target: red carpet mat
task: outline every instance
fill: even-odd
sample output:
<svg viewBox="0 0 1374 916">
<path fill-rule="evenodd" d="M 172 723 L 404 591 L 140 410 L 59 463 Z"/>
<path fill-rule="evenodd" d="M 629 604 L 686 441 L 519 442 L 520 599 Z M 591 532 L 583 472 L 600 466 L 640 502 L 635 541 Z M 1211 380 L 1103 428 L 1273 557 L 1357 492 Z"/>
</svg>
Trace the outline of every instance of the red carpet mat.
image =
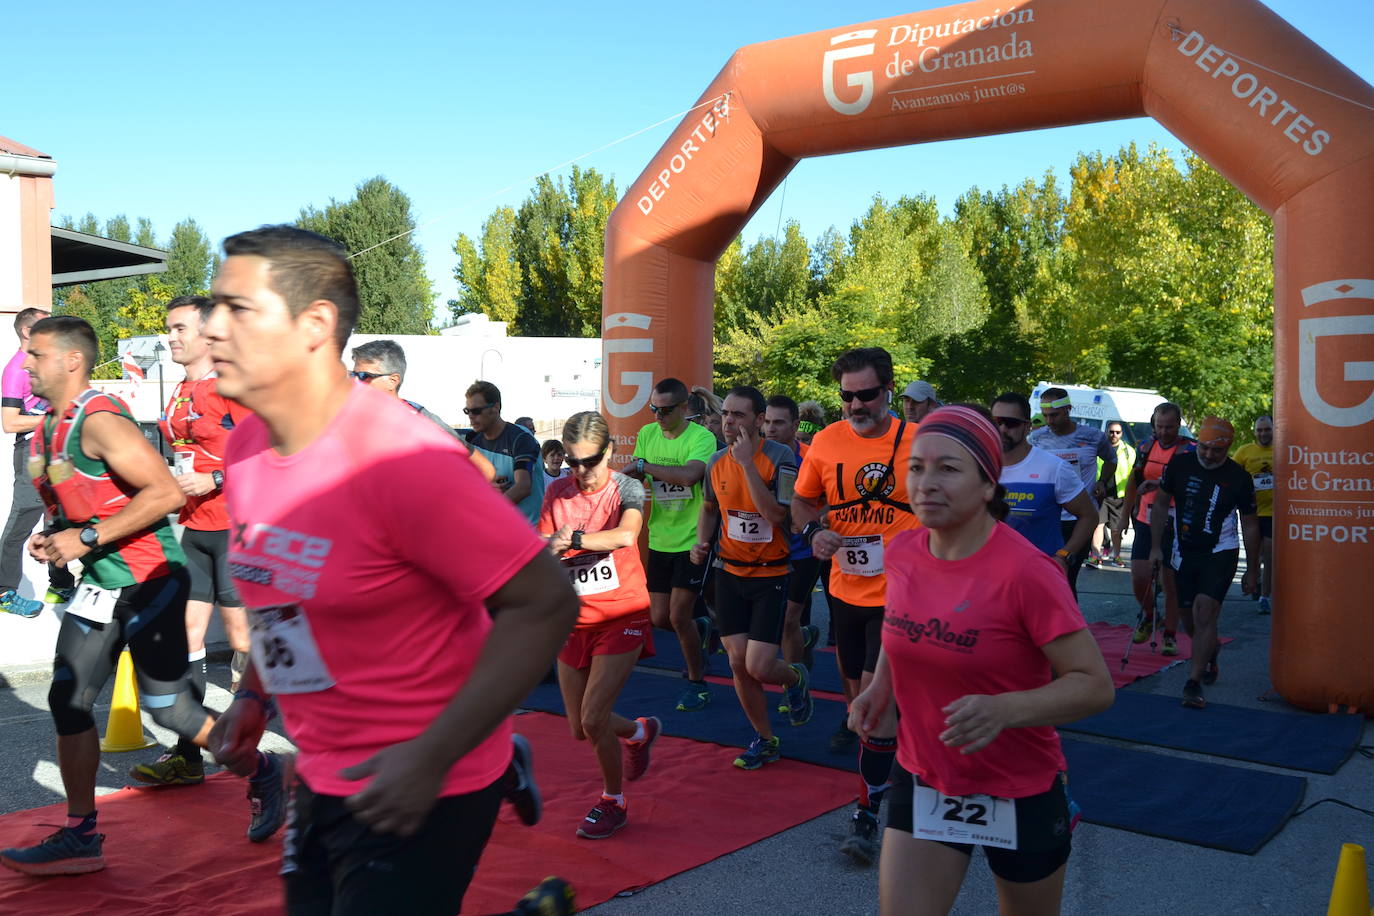
<svg viewBox="0 0 1374 916">
<path fill-rule="evenodd" d="M 1140 679 L 1170 668 L 1191 658 L 1191 639 L 1181 631 L 1176 635 L 1178 655 L 1169 658 L 1151 650 L 1149 642 L 1133 645 L 1127 665 L 1123 668 L 1121 662 L 1134 629 L 1127 625 L 1114 625 L 1099 621 L 1088 624 L 1088 629 L 1098 643 L 1116 687 L 1120 688 Z M 1220 641 L 1224 644 L 1230 642 L 1232 638 L 1222 637 Z M 1162 650 L 1162 630 L 1157 640 Z"/>
<path fill-rule="evenodd" d="M 558 874 L 575 884 L 580 909 L 705 863 L 853 801 L 855 790 L 853 774 L 785 759 L 753 773 L 731 766 L 736 750 L 687 739 L 663 737 L 655 744 L 652 768 L 642 780 L 628 785 L 629 824 L 608 841 L 577 839 L 574 831 L 603 788 L 590 747 L 572 740 L 563 717 L 531 712 L 516 719 L 516 729 L 533 744 L 536 773 L 546 801 L 542 823 L 526 829 L 505 805 L 466 900 L 463 913 L 503 912 L 546 875 Z M 103 916 L 169 912 L 181 909 L 230 916 L 280 914 L 279 838 L 257 847 L 243 838 L 247 815 L 242 781 L 217 774 L 200 787 L 161 790 L 131 789 L 100 798 L 100 828 L 106 835 L 106 871 L 79 877 L 34 879 L 0 868 L 0 912 L 58 916 L 99 911 Z M 56 805 L 0 817 L 0 848 L 35 842 L 53 830 L 35 824 L 61 824 L 65 806 Z"/>
</svg>

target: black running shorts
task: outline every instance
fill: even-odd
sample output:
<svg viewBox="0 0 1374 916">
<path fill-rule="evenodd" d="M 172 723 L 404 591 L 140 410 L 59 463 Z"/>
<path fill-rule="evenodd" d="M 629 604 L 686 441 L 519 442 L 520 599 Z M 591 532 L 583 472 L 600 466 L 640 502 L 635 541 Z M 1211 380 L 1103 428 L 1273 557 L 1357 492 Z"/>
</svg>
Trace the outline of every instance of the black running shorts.
<svg viewBox="0 0 1374 916">
<path fill-rule="evenodd" d="M 651 593 L 668 593 L 673 589 L 686 589 L 696 592 L 700 590 L 707 571 L 706 566 L 693 564 L 690 560 L 690 551 L 672 552 L 663 552 L 649 549 L 646 570 L 647 590 Z"/>
<path fill-rule="evenodd" d="M 865 607 L 851 605 L 836 598 L 832 595 L 829 600 L 832 623 L 836 639 L 836 650 L 844 676 L 848 680 L 859 680 L 865 672 L 875 672 L 881 646 L 881 632 L 885 609 L 881 607 Z"/>
<path fill-rule="evenodd" d="M 1205 595 L 1219 602 L 1223 601 L 1238 568 L 1239 548 L 1235 548 L 1202 554 L 1183 554 L 1175 575 L 1180 608 L 1191 608 L 1197 595 Z"/>
<path fill-rule="evenodd" d="M 242 603 L 228 569 L 227 557 L 228 549 L 228 530 L 201 530 L 185 528 L 180 542 L 187 559 L 191 585 L 188 600 L 219 604 L 223 607 L 240 607 Z"/>
<path fill-rule="evenodd" d="M 354 818 L 341 797 L 315 794 L 301 780 L 296 782 L 283 842 L 283 876 L 288 916 L 374 916 L 379 913 L 403 912 L 410 916 L 450 916 L 460 911 L 462 901 L 493 827 L 502 797 L 499 780 L 486 788 L 466 795 L 440 797 L 417 834 L 408 837 L 376 833 Z"/>
<path fill-rule="evenodd" d="M 716 613 L 718 626 L 722 637 L 747 634 L 750 640 L 777 645 L 781 642 L 788 593 L 789 575 L 762 577 L 741 577 L 724 570 L 716 570 Z"/>
<path fill-rule="evenodd" d="M 991 870 L 998 877 L 1009 882 L 1030 883 L 1043 880 L 1064 865 L 1070 855 L 1072 827 L 1069 802 L 1064 777 L 1055 776 L 1050 788 L 1045 792 L 1016 800 L 1017 818 L 1017 850 L 983 847 Z M 887 794 L 887 827 L 911 835 L 914 826 L 913 807 L 914 787 L 921 781 L 894 763 L 891 787 Z M 972 856 L 973 845 L 948 842 L 940 844 Z"/>
</svg>

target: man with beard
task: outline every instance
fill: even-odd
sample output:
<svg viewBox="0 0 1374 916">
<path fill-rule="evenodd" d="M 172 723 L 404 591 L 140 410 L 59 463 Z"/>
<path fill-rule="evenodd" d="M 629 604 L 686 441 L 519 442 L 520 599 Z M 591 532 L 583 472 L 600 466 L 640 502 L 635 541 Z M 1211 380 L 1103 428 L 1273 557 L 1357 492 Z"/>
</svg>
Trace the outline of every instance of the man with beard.
<svg viewBox="0 0 1374 916">
<path fill-rule="evenodd" d="M 894 417 L 889 410 L 894 394 L 892 359 L 885 349 L 874 347 L 848 350 L 832 364 L 832 376 L 839 384 L 844 420 L 817 431 L 797 479 L 792 521 L 820 561 L 834 560 L 829 586 L 831 611 L 846 700 L 851 700 L 871 683 L 881 647 L 881 630 L 886 606 L 885 546 L 899 532 L 916 527 L 900 466 L 904 466 L 915 424 Z M 868 865 L 876 858 L 879 806 L 889 785 L 896 747 L 896 715 L 891 710 L 862 741 L 859 756 L 860 798 L 849 835 L 840 848 L 858 863 Z M 820 520 L 823 508 L 828 510 L 825 523 Z"/>
<path fill-rule="evenodd" d="M 1185 630 L 1193 640 L 1190 675 L 1184 686 L 1182 705 L 1202 710 L 1206 705 L 1201 686 L 1213 684 L 1218 676 L 1218 622 L 1221 605 L 1238 566 L 1239 548 L 1235 515 L 1239 511 L 1248 562 L 1242 589 L 1249 591 L 1258 573 L 1257 551 L 1259 540 L 1254 484 L 1246 470 L 1226 456 L 1235 434 L 1232 425 L 1224 419 L 1209 416 L 1202 422 L 1195 451 L 1175 455 L 1165 470 L 1151 512 L 1151 564 L 1157 567 L 1164 562 L 1163 531 L 1171 503 L 1178 505 L 1171 564 L 1175 571 L 1180 609 Z"/>
</svg>

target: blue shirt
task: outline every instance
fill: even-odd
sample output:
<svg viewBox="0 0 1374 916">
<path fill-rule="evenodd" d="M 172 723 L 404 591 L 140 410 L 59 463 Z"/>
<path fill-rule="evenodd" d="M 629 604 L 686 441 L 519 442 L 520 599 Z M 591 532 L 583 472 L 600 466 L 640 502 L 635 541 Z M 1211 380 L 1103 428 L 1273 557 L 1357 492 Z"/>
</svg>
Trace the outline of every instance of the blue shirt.
<svg viewBox="0 0 1374 916">
<path fill-rule="evenodd" d="M 529 473 L 531 486 L 530 493 L 516 504 L 517 509 L 523 513 L 531 524 L 537 525 L 542 507 L 546 476 L 540 467 L 539 444 L 533 436 L 523 428 L 508 422 L 500 435 L 493 440 L 474 430 L 467 431 L 463 439 L 469 447 L 481 452 L 493 465 L 496 477 L 515 483 L 515 470 L 524 470 Z"/>
<path fill-rule="evenodd" d="M 1032 446 L 1027 456 L 1015 464 L 1003 467 L 999 481 L 1007 491 L 1006 501 L 1012 510 L 1005 522 L 1045 553 L 1053 554 L 1065 545 L 1060 520 L 1061 508 L 1085 489 L 1075 470 L 1051 453 Z"/>
</svg>

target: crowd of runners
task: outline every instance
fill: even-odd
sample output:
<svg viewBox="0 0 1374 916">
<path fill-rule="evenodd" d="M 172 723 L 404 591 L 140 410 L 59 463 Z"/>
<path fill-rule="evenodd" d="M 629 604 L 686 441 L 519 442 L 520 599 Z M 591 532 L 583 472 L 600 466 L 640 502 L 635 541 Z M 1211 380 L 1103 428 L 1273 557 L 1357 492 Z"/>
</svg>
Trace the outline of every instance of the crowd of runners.
<svg viewBox="0 0 1374 916">
<path fill-rule="evenodd" d="M 374 341 L 343 354 L 358 314 L 357 289 L 343 248 L 315 234 L 278 225 L 229 237 L 212 295 L 167 303 L 171 357 L 186 369 L 161 421 L 172 467 L 141 434 L 123 402 L 89 385 L 99 346 L 83 320 L 26 309 L 15 322 L 22 346 L 4 373 L 4 428 L 17 434 L 15 499 L 0 561 L 0 609 L 30 617 L 44 606 L 17 595 L 20 544 L 51 570 L 49 602 L 64 607 L 50 694 L 68 822 L 38 844 L 0 851 L 0 865 L 37 876 L 93 872 L 105 866 L 94 793 L 100 751 L 91 707 L 127 644 L 145 708 L 178 742 L 129 772 L 140 784 L 185 785 L 204 781 L 203 750 L 247 782 L 249 841 L 263 842 L 285 825 L 282 872 L 288 913 L 457 912 L 503 800 L 529 825 L 543 816 L 530 743 L 512 731 L 512 711 L 554 669 L 573 738 L 588 744 L 604 783 L 575 835 L 605 841 L 631 823 L 625 785 L 648 773 L 664 709 L 616 713 L 617 697 L 656 639 L 675 641 L 685 664 L 677 711 L 693 715 L 713 703 L 707 667 L 713 651 L 727 656 L 739 712 L 756 737 L 721 765 L 756 771 L 781 758 L 789 737 L 773 730 L 772 703 L 796 730 L 810 726 L 817 648 L 832 645 L 849 715 L 828 739 L 834 753 L 857 755 L 858 800 L 839 850 L 863 866 L 877 862 L 883 912 L 944 913 L 953 905 L 975 845 L 984 847 L 1004 911 L 1057 912 L 1076 818 L 1055 727 L 1109 707 L 1113 684 L 1076 601 L 1081 567 L 1120 566 L 1124 528 L 1131 526 L 1131 580 L 1142 610 L 1133 640 L 1162 638 L 1164 655 L 1177 654 L 1179 625 L 1193 640 L 1183 705 L 1201 709 L 1219 670 L 1217 620 L 1245 541 L 1245 590 L 1270 611 L 1273 420 L 1258 418 L 1254 442 L 1228 458 L 1234 427 L 1210 416 L 1187 438 L 1177 405 L 1159 404 L 1151 435 L 1132 449 L 1117 421 L 1104 430 L 1075 422 L 1065 390 L 999 394 L 986 405 L 943 405 L 925 380 L 898 387 L 889 353 L 873 346 L 834 355 L 841 416 L 745 385 L 718 395 L 675 378 L 657 379 L 632 453 L 619 455 L 604 416 L 578 412 L 541 446 L 527 417 L 507 422 L 499 388 L 481 379 L 465 389 L 465 433 L 400 395 L 407 361 L 395 341 Z M 230 706 L 219 716 L 206 708 L 205 636 L 216 604 L 233 652 Z M 549 878 L 509 912 L 571 912 L 569 883 Z M 268 719 L 279 713 L 295 755 L 258 750 Z M 829 633 L 811 621 L 815 601 L 828 606 Z"/>
</svg>

